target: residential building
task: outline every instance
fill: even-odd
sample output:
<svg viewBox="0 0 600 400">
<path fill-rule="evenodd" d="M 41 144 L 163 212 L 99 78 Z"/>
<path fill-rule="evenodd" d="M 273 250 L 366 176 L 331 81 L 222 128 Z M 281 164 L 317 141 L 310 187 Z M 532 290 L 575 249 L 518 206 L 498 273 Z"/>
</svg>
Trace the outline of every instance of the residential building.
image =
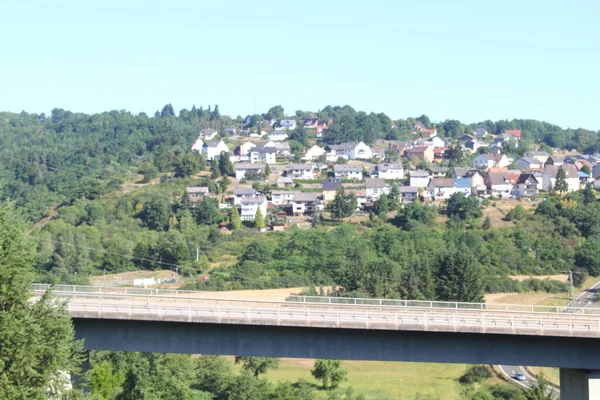
<svg viewBox="0 0 600 400">
<path fill-rule="evenodd" d="M 320 122 L 319 120 L 315 129 L 317 134 L 317 137 L 322 137 L 323 132 L 327 130 L 328 128 L 328 123 L 329 122 L 320 120 Z M 331 119 L 329 123 L 333 122 L 331 121 Z"/>
<path fill-rule="evenodd" d="M 256 147 L 251 148 L 249 153 L 250 157 L 250 163 L 257 163 L 276 164 L 276 148 L 272 147 L 254 146 Z"/>
<path fill-rule="evenodd" d="M 372 158 L 373 154 L 371 148 L 363 142 L 348 142 L 337 145 L 329 145 L 325 148 L 327 150 L 337 157 L 342 156 L 346 156 L 350 160 L 358 159 L 362 159 L 367 160 Z"/>
<path fill-rule="evenodd" d="M 365 178 L 366 194 L 367 200 L 374 201 L 378 200 L 380 196 L 384 193 L 388 195 L 390 194 L 390 188 L 386 186 L 384 178 Z"/>
<path fill-rule="evenodd" d="M 333 168 L 334 168 L 334 174 L 335 178 L 342 179 L 348 179 L 363 180 L 363 166 L 359 164 L 335 164 Z"/>
<path fill-rule="evenodd" d="M 325 179 L 322 183 L 323 200 L 326 202 L 332 201 L 334 198 L 336 193 L 342 185 L 342 179 Z"/>
<path fill-rule="evenodd" d="M 291 151 L 290 146 L 288 142 L 276 142 L 272 144 L 268 144 L 263 147 L 274 147 L 276 151 L 276 155 L 287 156 L 291 155 Z"/>
<path fill-rule="evenodd" d="M 400 179 L 404 179 L 404 172 L 403 165 L 399 163 L 395 164 L 391 163 L 384 163 L 382 164 L 378 164 L 376 169 L 378 178 L 388 179 L 392 180 L 393 179 L 397 180 Z"/>
<path fill-rule="evenodd" d="M 186 187 L 186 192 L 192 202 L 196 202 L 200 200 L 205 196 L 211 195 L 210 194 L 208 187 Z"/>
<path fill-rule="evenodd" d="M 559 167 L 550 165 L 546 165 L 542 173 L 542 190 L 549 192 L 555 187 L 556 183 L 556 176 L 558 172 L 559 168 L 561 168 L 565 171 L 566 175 L 566 180 L 568 188 L 567 191 L 569 192 L 579 190 L 580 186 L 579 181 L 579 175 L 577 169 L 573 165 L 565 164 Z"/>
<path fill-rule="evenodd" d="M 416 200 L 419 196 L 419 188 L 414 186 L 402 186 L 398 187 L 400 194 L 400 202 L 403 203 L 411 203 Z"/>
<path fill-rule="evenodd" d="M 451 179 L 453 180 L 455 185 L 455 189 L 457 193 L 461 193 L 465 196 L 469 196 L 473 193 L 472 182 L 470 179 L 466 178 L 454 178 L 456 179 Z"/>
<path fill-rule="evenodd" d="M 524 153 L 523 157 L 525 158 L 529 158 L 533 159 L 537 161 L 543 165 L 550 158 L 550 154 L 548 152 L 542 151 L 529 151 Z"/>
<path fill-rule="evenodd" d="M 504 133 L 506 135 L 514 137 L 516 140 L 520 140 L 522 136 L 522 134 L 521 130 L 505 130 Z"/>
<path fill-rule="evenodd" d="M 449 168 L 447 167 L 432 167 L 428 169 L 432 177 L 446 177 L 449 171 Z"/>
<path fill-rule="evenodd" d="M 409 171 L 409 176 L 410 186 L 423 188 L 428 186 L 429 184 L 430 179 L 430 175 L 428 171 L 424 170 L 415 170 L 413 171 Z"/>
<path fill-rule="evenodd" d="M 280 176 L 276 181 L 277 187 L 282 188 L 287 188 L 293 186 L 293 180 L 292 178 Z"/>
<path fill-rule="evenodd" d="M 474 136 L 477 138 L 483 138 L 488 135 L 488 130 L 486 126 L 480 125 L 475 128 L 473 132 L 473 136 Z"/>
<path fill-rule="evenodd" d="M 236 205 L 240 205 L 242 199 L 247 198 L 253 197 L 257 196 L 257 192 L 255 189 L 251 188 L 236 188 L 234 191 L 234 204 Z"/>
<path fill-rule="evenodd" d="M 344 192 L 346 196 L 348 196 L 353 193 L 354 193 L 355 196 L 357 201 L 357 209 L 359 209 L 364 208 L 367 202 L 367 199 L 366 190 L 362 189 L 345 189 Z"/>
<path fill-rule="evenodd" d="M 312 164 L 290 164 L 286 169 L 286 176 L 294 179 L 298 179 L 311 180 L 315 178 L 314 170 Z"/>
<path fill-rule="evenodd" d="M 295 195 L 300 192 L 290 191 L 284 191 L 272 190 L 271 193 L 271 203 L 278 206 L 289 204 L 291 203 Z"/>
<path fill-rule="evenodd" d="M 494 167 L 503 168 L 509 165 L 510 163 L 506 155 L 500 154 L 501 155 L 489 154 L 481 154 L 473 159 L 473 168 L 484 169 L 488 169 Z"/>
<path fill-rule="evenodd" d="M 424 161 L 428 163 L 433 162 L 434 158 L 434 152 L 433 147 L 427 146 L 416 146 L 416 147 L 406 150 L 405 155 L 409 160 L 416 158 Z"/>
<path fill-rule="evenodd" d="M 447 147 L 447 144 L 444 139 L 441 138 L 437 136 L 434 136 L 428 140 L 427 140 L 422 143 L 426 146 L 436 148 L 443 148 Z"/>
<path fill-rule="evenodd" d="M 326 150 L 322 148 L 317 145 L 313 145 L 308 149 L 304 152 L 303 160 L 311 161 L 315 161 L 320 157 L 326 154 Z"/>
<path fill-rule="evenodd" d="M 503 134 L 497 135 L 494 139 L 494 143 L 499 144 L 509 142 L 513 142 L 515 145 L 515 147 L 519 147 L 518 146 L 519 139 L 515 136 L 504 133 Z"/>
<path fill-rule="evenodd" d="M 238 155 L 243 156 L 248 155 L 251 149 L 257 146 L 256 144 L 250 141 L 246 141 L 244 142 L 243 142 L 237 147 L 236 152 Z"/>
<path fill-rule="evenodd" d="M 430 196 L 432 200 L 444 200 L 449 198 L 457 192 L 456 187 L 454 180 L 446 178 L 432 178 L 428 186 L 428 191 Z"/>
<path fill-rule="evenodd" d="M 295 129 L 297 125 L 297 124 L 296 120 L 281 120 L 278 127 L 275 127 L 275 130 L 278 131 L 286 130 L 291 131 Z"/>
<path fill-rule="evenodd" d="M 317 195 L 314 193 L 296 193 L 292 200 L 292 209 L 294 214 L 311 215 L 316 210 L 317 200 Z"/>
<path fill-rule="evenodd" d="M 560 166 L 564 164 L 564 156 L 551 155 L 547 160 L 546 159 L 545 165 L 549 165 Z"/>
<path fill-rule="evenodd" d="M 224 132 L 231 136 L 236 135 L 237 133 L 237 129 L 235 128 L 226 128 L 225 127 Z"/>
<path fill-rule="evenodd" d="M 202 147 L 202 152 L 205 156 L 206 160 L 219 160 L 221 152 L 229 153 L 229 149 L 222 139 L 218 141 L 205 141 Z"/>
<path fill-rule="evenodd" d="M 246 174 L 250 174 L 255 175 L 262 173 L 262 164 L 242 163 L 234 165 L 235 175 L 236 179 L 241 180 L 246 178 Z"/>
<path fill-rule="evenodd" d="M 422 129 L 424 130 L 420 130 L 419 133 L 427 136 L 430 138 L 437 136 L 437 130 L 435 129 Z"/>
<path fill-rule="evenodd" d="M 477 194 L 475 195 L 480 195 L 484 194 L 487 188 L 486 182 L 484 177 L 481 173 L 476 170 L 471 170 L 462 175 L 463 179 L 470 181 L 470 185 L 472 189 L 472 193 Z"/>
<path fill-rule="evenodd" d="M 418 122 L 414 125 L 413 130 L 416 132 L 420 132 L 424 130 L 427 130 L 428 128 L 427 126 L 420 122 Z"/>
<path fill-rule="evenodd" d="M 470 171 L 471 171 L 471 168 L 463 167 L 454 167 L 452 172 L 451 176 L 453 179 L 457 178 L 461 178 Z"/>
<path fill-rule="evenodd" d="M 200 137 L 198 137 L 192 146 L 191 150 L 200 152 L 202 151 L 202 147 L 204 143 L 202 138 Z"/>
<path fill-rule="evenodd" d="M 318 118 L 306 118 L 304 121 L 304 128 L 309 129 L 316 129 L 317 126 L 319 121 L 318 122 Z"/>
<path fill-rule="evenodd" d="M 516 189 L 515 191 L 517 196 L 525 197 L 536 196 L 538 195 L 538 181 L 533 174 L 526 173 L 520 175 L 517 181 L 516 185 Z"/>
<path fill-rule="evenodd" d="M 475 141 L 477 140 L 474 135 L 466 134 L 462 136 L 458 139 L 459 141 L 460 142 L 465 143 L 471 141 Z"/>
<path fill-rule="evenodd" d="M 543 164 L 543 163 L 536 159 L 528 157 L 521 157 L 514 162 L 521 170 L 534 169 L 538 169 L 542 168 Z"/>
<path fill-rule="evenodd" d="M 259 208 L 264 219 L 267 214 L 267 202 L 265 196 L 253 196 L 242 198 L 240 202 L 241 207 L 240 218 L 241 220 L 246 221 L 254 220 L 256 216 L 257 211 Z"/>
<path fill-rule="evenodd" d="M 494 196 L 501 196 L 505 198 L 510 196 L 513 190 L 513 183 L 512 183 L 508 172 L 489 172 L 486 178 L 486 182 L 489 193 Z"/>
<path fill-rule="evenodd" d="M 288 134 L 286 132 L 282 131 L 273 131 L 273 132 L 269 134 L 269 139 L 275 141 L 284 141 L 288 138 Z"/>
<path fill-rule="evenodd" d="M 205 140 L 214 140 L 218 134 L 218 131 L 213 129 L 204 129 L 200 131 L 199 136 L 201 138 Z"/>
</svg>

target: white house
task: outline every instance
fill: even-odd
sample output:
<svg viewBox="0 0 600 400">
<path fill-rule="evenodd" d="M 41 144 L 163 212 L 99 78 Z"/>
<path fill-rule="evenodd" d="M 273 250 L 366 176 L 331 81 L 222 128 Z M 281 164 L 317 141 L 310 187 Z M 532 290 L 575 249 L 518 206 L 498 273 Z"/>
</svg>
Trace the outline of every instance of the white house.
<svg viewBox="0 0 600 400">
<path fill-rule="evenodd" d="M 256 147 L 256 144 L 252 142 L 248 141 L 244 142 L 243 142 L 238 146 L 237 151 L 240 156 L 244 156 L 249 154 L 249 153 L 252 148 Z"/>
<path fill-rule="evenodd" d="M 484 169 L 488 169 L 493 167 L 502 168 L 507 167 L 510 163 L 506 155 L 502 154 L 497 155 L 493 154 L 482 154 L 476 157 L 475 157 L 472 164 L 473 168 Z"/>
<path fill-rule="evenodd" d="M 312 214 L 316 208 L 317 197 L 316 193 L 296 193 L 292 201 L 292 209 L 294 214 L 299 213 L 299 214 L 308 215 Z"/>
<path fill-rule="evenodd" d="M 254 146 L 256 147 L 251 148 L 249 153 L 250 157 L 250 163 L 257 163 L 276 164 L 276 148 L 272 147 Z"/>
<path fill-rule="evenodd" d="M 235 164 L 234 166 L 236 179 L 241 180 L 246 178 L 246 173 L 254 174 L 258 174 L 262 172 L 262 165 L 260 164 L 252 164 L 242 163 L 240 164 Z"/>
<path fill-rule="evenodd" d="M 195 151 L 201 152 L 202 151 L 202 147 L 204 143 L 202 138 L 200 137 L 198 137 L 192 146 L 192 150 Z"/>
<path fill-rule="evenodd" d="M 305 151 L 304 157 L 303 155 L 303 160 L 311 161 L 315 161 L 316 160 L 321 156 L 326 154 L 326 150 L 322 148 L 317 145 L 314 145 Z"/>
<path fill-rule="evenodd" d="M 271 203 L 279 206 L 289 204 L 291 203 L 295 195 L 300 192 L 290 191 L 286 191 L 272 190 L 271 193 Z"/>
<path fill-rule="evenodd" d="M 343 143 L 339 145 L 330 145 L 326 147 L 331 151 L 335 151 L 335 156 L 347 156 L 347 158 L 351 160 L 358 159 L 363 159 L 367 160 L 373 158 L 373 153 L 370 147 L 363 142 L 350 142 L 346 143 Z"/>
<path fill-rule="evenodd" d="M 288 134 L 286 132 L 282 131 L 274 131 L 270 134 L 269 135 L 269 139 L 273 141 L 284 141 L 288 138 Z"/>
<path fill-rule="evenodd" d="M 265 196 L 253 196 L 249 197 L 241 198 L 241 205 L 240 220 L 254 220 L 258 209 L 260 209 L 263 217 L 265 217 L 267 213 L 267 202 Z"/>
<path fill-rule="evenodd" d="M 312 165 L 308 164 L 292 164 L 286 168 L 286 176 L 295 179 L 302 179 L 311 180 L 315 178 L 314 169 Z"/>
<path fill-rule="evenodd" d="M 279 155 L 284 156 L 288 156 L 292 153 L 291 152 L 290 146 L 288 142 L 276 142 L 271 145 L 272 144 L 268 143 L 263 147 L 274 147 L 276 150 L 276 154 Z"/>
<path fill-rule="evenodd" d="M 510 196 L 513 191 L 513 184 L 511 180 L 508 172 L 489 172 L 486 181 L 488 189 L 491 195 L 495 196 L 499 196 L 506 197 Z"/>
<path fill-rule="evenodd" d="M 423 142 L 424 145 L 436 148 L 445 148 L 447 145 L 445 141 L 441 138 L 437 136 L 434 136 L 429 139 Z"/>
<path fill-rule="evenodd" d="M 389 187 L 387 187 L 383 178 L 366 178 L 365 180 L 366 192 L 366 196 L 368 200 L 374 201 L 378 200 L 383 193 L 389 196 L 390 191 Z"/>
<path fill-rule="evenodd" d="M 239 205 L 241 204 L 241 200 L 245 198 L 254 197 L 257 195 L 257 191 L 255 189 L 251 188 L 236 188 L 234 191 L 234 203 L 235 205 Z"/>
<path fill-rule="evenodd" d="M 542 167 L 543 163 L 535 159 L 527 157 L 521 157 L 514 162 L 521 170 L 532 169 L 538 169 Z"/>
<path fill-rule="evenodd" d="M 521 197 L 538 196 L 538 181 L 533 174 L 521 174 L 518 179 L 516 185 L 516 194 Z"/>
<path fill-rule="evenodd" d="M 430 196 L 432 200 L 443 200 L 447 199 L 457 192 L 455 183 L 453 179 L 447 178 L 432 178 L 427 188 Z"/>
<path fill-rule="evenodd" d="M 335 178 L 363 180 L 363 165 L 338 164 L 334 164 L 334 174 Z"/>
<path fill-rule="evenodd" d="M 386 163 L 382 164 L 377 164 L 377 174 L 379 178 L 388 179 L 404 179 L 404 172 L 402 164 L 397 164 Z"/>
<path fill-rule="evenodd" d="M 213 129 L 204 129 L 200 131 L 199 137 L 205 140 L 214 140 L 218 133 L 218 131 Z"/>
<path fill-rule="evenodd" d="M 207 160 L 212 160 L 219 159 L 221 152 L 229 153 L 229 149 L 222 139 L 218 141 L 207 141 L 203 144 L 202 149 L 202 154 L 204 154 Z"/>
<path fill-rule="evenodd" d="M 575 191 L 579 190 L 580 186 L 579 181 L 579 176 L 578 172 L 574 166 L 569 164 L 564 164 L 560 166 L 547 165 L 544 169 L 542 173 L 542 190 L 547 191 L 551 191 L 555 187 L 556 183 L 556 177 L 559 169 L 561 168 L 565 171 L 566 175 L 566 180 L 568 188 L 567 192 Z"/>
<path fill-rule="evenodd" d="M 409 174 L 410 186 L 419 188 L 420 187 L 427 187 L 429 184 L 430 179 L 429 172 L 424 170 L 416 170 L 414 171 L 409 171 Z"/>
<path fill-rule="evenodd" d="M 296 120 L 281 120 L 278 127 L 275 127 L 275 130 L 278 131 L 288 130 L 290 131 L 295 129 L 297 125 L 297 124 Z"/>
</svg>

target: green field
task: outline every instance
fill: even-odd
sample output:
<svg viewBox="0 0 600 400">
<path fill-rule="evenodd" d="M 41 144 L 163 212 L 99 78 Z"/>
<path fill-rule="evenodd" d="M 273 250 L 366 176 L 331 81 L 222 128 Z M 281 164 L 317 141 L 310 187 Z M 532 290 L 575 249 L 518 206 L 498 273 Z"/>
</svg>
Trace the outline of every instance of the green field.
<svg viewBox="0 0 600 400">
<path fill-rule="evenodd" d="M 341 387 L 342 389 L 352 386 L 357 394 L 364 394 L 368 400 L 401 399 L 413 400 L 418 395 L 438 397 L 443 400 L 449 400 L 460 399 L 461 386 L 458 382 L 458 378 L 463 374 L 468 366 L 463 364 L 405 363 L 396 362 L 344 361 L 343 366 L 348 372 L 348 379 Z M 303 380 L 318 387 L 319 383 L 311 375 L 310 371 L 314 364 L 314 360 L 302 359 L 281 359 L 278 370 L 268 372 L 267 376 L 270 381 L 288 381 L 292 382 Z"/>
</svg>

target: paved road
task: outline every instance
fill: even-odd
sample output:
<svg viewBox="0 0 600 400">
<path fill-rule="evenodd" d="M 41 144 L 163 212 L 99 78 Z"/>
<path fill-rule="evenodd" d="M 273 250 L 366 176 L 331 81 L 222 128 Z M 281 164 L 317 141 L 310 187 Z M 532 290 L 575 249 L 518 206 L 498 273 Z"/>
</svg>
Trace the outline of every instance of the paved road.
<svg viewBox="0 0 600 400">
<path fill-rule="evenodd" d="M 600 281 L 599 281 L 568 304 L 565 308 L 572 310 L 573 313 L 577 313 L 579 309 L 592 308 L 600 308 L 600 304 L 598 304 L 598 293 L 600 289 Z M 537 384 L 537 380 L 526 372 L 524 368 L 520 366 L 500 365 L 499 367 L 502 372 L 515 383 L 524 387 L 532 388 Z M 517 372 L 524 374 L 527 379 L 524 381 L 519 381 L 513 378 Z M 557 389 L 556 393 L 560 393 Z"/>
</svg>

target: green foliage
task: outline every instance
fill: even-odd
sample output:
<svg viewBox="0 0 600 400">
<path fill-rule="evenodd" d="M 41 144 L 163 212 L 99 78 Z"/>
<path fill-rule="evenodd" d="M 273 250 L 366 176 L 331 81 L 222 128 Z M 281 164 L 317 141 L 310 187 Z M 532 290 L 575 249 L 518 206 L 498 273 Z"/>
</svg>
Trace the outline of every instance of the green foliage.
<svg viewBox="0 0 600 400">
<path fill-rule="evenodd" d="M 577 266 L 586 270 L 592 276 L 600 276 L 600 235 L 595 235 L 587 238 L 583 244 L 577 249 L 575 259 Z"/>
<path fill-rule="evenodd" d="M 470 384 L 482 382 L 492 377 L 492 372 L 488 366 L 482 365 L 471 365 L 467 370 L 463 376 L 459 379 L 460 383 L 465 384 Z"/>
<path fill-rule="evenodd" d="M 243 369 L 251 372 L 254 377 L 258 379 L 259 375 L 264 374 L 271 369 L 278 369 L 279 364 L 279 360 L 275 358 L 267 357 L 236 356 L 235 361 L 236 364 L 241 364 Z"/>
<path fill-rule="evenodd" d="M 559 167 L 558 171 L 557 171 L 555 184 L 553 189 L 557 192 L 562 195 L 568 191 L 568 184 L 566 180 L 566 171 L 561 167 Z"/>
<path fill-rule="evenodd" d="M 483 285 L 480 265 L 467 247 L 462 247 L 458 249 L 451 249 L 442 256 L 437 274 L 438 286 L 438 299 L 446 301 L 471 302 L 483 302 Z"/>
<path fill-rule="evenodd" d="M 218 200 L 213 197 L 208 197 L 204 196 L 202 201 L 197 204 L 196 209 L 196 219 L 198 224 L 207 225 L 216 225 L 222 221 L 222 216 L 218 206 Z"/>
<path fill-rule="evenodd" d="M 112 365 L 107 361 L 103 361 L 93 366 L 88 373 L 89 377 L 89 390 L 91 394 L 98 396 L 102 399 L 113 399 L 121 392 L 123 383 L 125 382 L 125 377 L 120 371 L 114 371 Z"/>
<path fill-rule="evenodd" d="M 265 224 L 261 209 L 259 208 L 257 208 L 254 221 L 254 227 L 260 229 L 264 228 L 265 226 Z"/>
<path fill-rule="evenodd" d="M 324 389 L 336 389 L 342 382 L 346 380 L 347 371 L 341 367 L 341 360 L 329 360 L 317 359 L 315 363 L 314 367 L 311 371 L 312 376 L 316 379 L 322 381 L 322 385 Z"/>
<path fill-rule="evenodd" d="M 238 207 L 234 205 L 231 210 L 230 212 L 229 219 L 230 226 L 232 230 L 237 230 L 241 229 L 242 225 L 240 218 L 239 212 L 237 208 Z"/>
<path fill-rule="evenodd" d="M 384 193 L 382 193 L 379 199 L 375 202 L 374 209 L 375 214 L 381 217 L 385 217 L 389 210 L 389 200 L 388 196 Z"/>
<path fill-rule="evenodd" d="M 447 201 L 446 213 L 450 217 L 457 217 L 463 221 L 481 218 L 483 213 L 477 198 L 473 196 L 468 196 L 468 197 L 461 193 L 454 193 Z"/>
<path fill-rule="evenodd" d="M 344 218 L 351 216 L 354 212 L 356 208 L 357 202 L 356 196 L 349 195 L 345 195 L 343 186 L 341 186 L 337 191 L 333 201 L 328 204 L 328 207 L 332 218 L 342 222 Z"/>
<path fill-rule="evenodd" d="M 166 229 L 171 212 L 171 207 L 168 200 L 161 197 L 153 197 L 149 202 L 144 205 L 142 218 L 150 229 L 161 231 Z"/>
<path fill-rule="evenodd" d="M 234 167 L 231 161 L 230 160 L 230 153 L 228 152 L 221 152 L 218 162 L 218 168 L 220 173 L 223 177 L 236 175 L 235 174 Z"/>
<path fill-rule="evenodd" d="M 175 171 L 177 176 L 188 177 L 194 175 L 198 172 L 205 167 L 205 163 L 203 159 L 198 152 L 191 152 L 184 154 L 180 155 L 176 161 L 175 166 Z"/>
</svg>

